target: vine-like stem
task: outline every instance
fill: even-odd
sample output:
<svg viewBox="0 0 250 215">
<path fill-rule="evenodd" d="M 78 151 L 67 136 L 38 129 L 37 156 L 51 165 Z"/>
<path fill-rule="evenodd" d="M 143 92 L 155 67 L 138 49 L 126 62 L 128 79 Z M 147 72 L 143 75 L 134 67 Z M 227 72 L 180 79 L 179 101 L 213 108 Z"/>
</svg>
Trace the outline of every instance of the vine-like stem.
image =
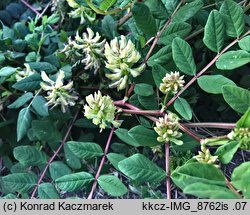
<svg viewBox="0 0 250 215">
<path fill-rule="evenodd" d="M 95 176 L 94 182 L 93 183 L 91 191 L 88 197 L 88 199 L 92 199 L 93 197 L 94 192 L 97 186 L 97 181 L 99 177 L 103 166 L 105 161 L 106 156 L 108 152 L 110 145 L 115 129 L 115 127 L 113 126 L 110 132 L 105 148 L 104 153 L 101 160 L 99 167 Z M 117 115 L 115 120 L 117 120 L 119 117 L 119 115 Z"/>
<path fill-rule="evenodd" d="M 34 198 L 35 195 L 37 190 L 45 175 L 50 165 L 61 150 L 63 147 L 66 141 L 67 140 L 74 123 L 80 111 L 80 109 L 78 109 L 75 114 L 70 124 L 69 125 L 69 126 L 65 135 L 60 145 L 56 151 L 55 151 L 53 155 L 49 160 L 46 165 L 33 191 L 32 192 L 31 199 Z"/>
<path fill-rule="evenodd" d="M 165 162 L 166 178 L 166 185 L 167 199 L 171 199 L 171 186 L 170 171 L 170 151 L 169 142 L 166 142 L 165 145 Z"/>
<path fill-rule="evenodd" d="M 121 26 L 122 25 L 129 20 L 132 16 L 132 12 L 131 11 L 128 13 L 118 21 L 118 26 Z"/>
<path fill-rule="evenodd" d="M 216 55 L 212 61 L 208 64 L 197 74 L 185 85 L 183 89 L 176 94 L 166 105 L 166 107 L 170 106 L 186 89 L 190 86 L 202 75 L 216 62 L 221 55 L 238 42 L 239 42 L 239 40 L 243 38 L 249 34 L 250 34 L 250 31 L 248 31 L 242 36 L 236 39 L 222 50 L 221 52 Z"/>
<path fill-rule="evenodd" d="M 129 4 L 122 8 L 118 8 L 108 11 L 104 11 L 96 7 L 92 2 L 92 0 L 86 0 L 86 2 L 88 5 L 95 13 L 103 15 L 109 15 L 117 13 L 123 10 L 129 9 L 128 8 L 132 5 L 130 4 Z"/>
<path fill-rule="evenodd" d="M 175 10 L 171 16 L 167 21 L 161 30 L 157 32 L 157 34 L 150 49 L 147 54 L 144 60 L 144 64 L 145 63 L 147 62 L 149 58 L 152 53 L 152 52 L 155 47 L 157 43 L 160 38 L 161 35 L 166 28 L 171 22 L 176 13 L 181 6 L 183 4 L 184 0 L 181 0 L 180 2 L 175 9 Z"/>
<path fill-rule="evenodd" d="M 181 123 L 184 125 L 189 128 L 215 128 L 228 129 L 232 129 L 236 127 L 236 123 L 212 123 L 207 122 L 203 123 Z"/>
<path fill-rule="evenodd" d="M 234 193 L 241 199 L 242 199 L 242 197 L 233 186 L 229 180 L 225 177 L 226 183 L 228 188 Z"/>
<path fill-rule="evenodd" d="M 187 128 L 186 126 L 180 123 L 179 124 L 180 131 L 181 129 L 182 131 L 190 136 L 199 142 L 203 139 L 202 138 L 198 136 Z"/>
<path fill-rule="evenodd" d="M 32 11 L 38 15 L 39 17 L 40 15 L 40 13 L 32 6 L 27 2 L 25 0 L 21 0 L 22 3 L 26 6 Z"/>
<path fill-rule="evenodd" d="M 134 114 L 139 115 L 151 115 L 160 116 L 164 116 L 165 114 L 166 113 L 156 110 L 137 110 L 125 109 L 117 108 L 124 113 Z"/>
</svg>

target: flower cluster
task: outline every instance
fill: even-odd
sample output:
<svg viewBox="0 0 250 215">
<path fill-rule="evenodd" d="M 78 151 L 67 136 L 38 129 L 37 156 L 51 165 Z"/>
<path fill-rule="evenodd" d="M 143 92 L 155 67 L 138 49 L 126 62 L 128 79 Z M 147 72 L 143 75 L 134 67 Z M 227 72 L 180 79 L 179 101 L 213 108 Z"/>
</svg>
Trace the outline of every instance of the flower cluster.
<svg viewBox="0 0 250 215">
<path fill-rule="evenodd" d="M 112 88 L 117 86 L 117 90 L 121 90 L 125 88 L 128 81 L 129 75 L 131 75 L 135 77 L 139 76 L 144 69 L 145 68 L 145 64 L 143 64 L 136 68 L 132 68 L 134 64 L 138 62 L 139 61 L 141 57 L 140 53 L 136 50 L 135 46 L 130 39 L 127 41 L 126 37 L 122 35 L 119 41 L 117 37 L 115 39 L 111 40 L 110 44 L 106 43 L 105 46 L 105 52 L 104 54 L 107 60 L 106 63 L 106 68 L 112 71 L 112 73 L 108 74 L 105 76 L 114 82 L 108 86 Z"/>
<path fill-rule="evenodd" d="M 47 102 L 48 106 L 54 105 L 51 107 L 53 108 L 58 105 L 61 105 L 61 108 L 62 112 L 66 112 L 68 105 L 73 106 L 75 105 L 75 100 L 79 99 L 78 98 L 76 94 L 72 89 L 73 84 L 73 80 L 66 85 L 63 84 L 64 75 L 64 71 L 62 70 L 61 69 L 57 75 L 57 77 L 56 81 L 51 80 L 44 71 L 41 72 L 41 76 L 44 82 L 41 82 L 41 86 L 43 90 L 47 91 L 48 97 L 44 97 L 49 101 Z"/>
<path fill-rule="evenodd" d="M 22 70 L 17 69 L 15 76 L 15 77 L 17 81 L 17 82 L 32 75 L 36 73 L 36 71 L 31 69 L 32 68 L 28 65 L 30 64 L 25 63 L 24 65 L 26 68 Z"/>
<path fill-rule="evenodd" d="M 93 22 L 96 18 L 95 12 L 94 14 L 91 9 L 78 4 L 75 0 L 67 0 L 68 3 L 70 7 L 74 9 L 69 13 L 68 13 L 70 17 L 75 18 L 80 18 L 80 24 L 83 24 L 86 20 L 86 19 L 91 22 Z"/>
<path fill-rule="evenodd" d="M 66 9 L 64 2 L 65 4 L 65 0 L 52 0 L 51 3 L 51 11 L 53 11 L 57 13 L 61 13 L 63 16 L 63 13 Z"/>
<path fill-rule="evenodd" d="M 96 36 L 93 31 L 89 28 L 87 28 L 87 33 L 85 32 L 82 37 L 80 37 L 78 31 L 73 41 L 69 37 L 68 43 L 61 52 L 65 53 L 66 57 L 70 59 L 78 58 L 85 66 L 84 70 L 90 69 L 94 69 L 94 73 L 96 73 L 98 69 L 99 69 L 101 65 L 101 61 L 103 57 L 104 46 L 105 40 L 101 40 L 101 37 L 97 31 Z M 84 56 L 83 60 L 82 58 L 83 54 Z"/>
<path fill-rule="evenodd" d="M 169 112 L 163 117 L 159 118 L 159 121 L 156 122 L 156 127 L 154 127 L 154 129 L 157 133 L 159 136 L 156 141 L 163 142 L 171 141 L 178 145 L 182 145 L 183 143 L 182 141 L 177 139 L 178 138 L 179 138 L 183 135 L 181 134 L 183 133 L 179 132 L 179 126 L 178 121 L 179 119 L 177 115 L 173 113 Z"/>
<path fill-rule="evenodd" d="M 172 94 L 176 94 L 179 90 L 183 88 L 185 81 L 183 80 L 184 76 L 180 76 L 179 72 L 178 72 L 174 71 L 176 72 L 171 72 L 169 75 L 168 72 L 162 80 L 162 83 L 161 83 L 159 88 L 162 93 L 167 94 L 171 93 Z"/>
<path fill-rule="evenodd" d="M 238 141 L 239 143 L 240 141 L 240 148 L 241 148 L 245 150 L 250 150 L 250 128 L 235 128 L 234 130 L 227 135 L 229 139 Z"/>
<path fill-rule="evenodd" d="M 205 143 L 201 143 L 201 151 L 198 152 L 198 155 L 197 155 L 192 158 L 195 158 L 198 162 L 203 163 L 212 164 L 216 166 L 217 168 L 218 166 L 214 164 L 218 161 L 218 156 L 212 156 L 209 149 L 207 149 Z"/>
<path fill-rule="evenodd" d="M 92 94 L 86 97 L 87 104 L 84 105 L 84 114 L 87 119 L 92 119 L 92 121 L 95 125 L 99 125 L 101 129 L 101 131 L 107 127 L 107 123 L 111 123 L 115 126 L 117 127 L 119 126 L 119 122 L 115 120 L 115 116 L 116 108 L 112 100 L 109 96 L 102 96 L 101 92 L 99 91 L 96 93 L 95 91 L 94 96 Z"/>
</svg>

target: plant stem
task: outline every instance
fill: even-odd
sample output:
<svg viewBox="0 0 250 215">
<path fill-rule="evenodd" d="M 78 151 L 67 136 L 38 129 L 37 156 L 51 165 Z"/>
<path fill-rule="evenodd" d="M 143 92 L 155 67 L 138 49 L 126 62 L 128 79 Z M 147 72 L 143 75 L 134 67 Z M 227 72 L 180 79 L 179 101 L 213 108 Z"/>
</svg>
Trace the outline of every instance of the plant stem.
<svg viewBox="0 0 250 215">
<path fill-rule="evenodd" d="M 38 15 L 39 17 L 40 15 L 40 13 L 32 6 L 24 0 L 21 0 L 22 3 L 26 6 L 32 11 Z"/>
<path fill-rule="evenodd" d="M 31 199 L 34 198 L 35 195 L 38 188 L 38 187 L 42 181 L 50 165 L 55 158 L 61 150 L 63 147 L 66 141 L 67 140 L 74 123 L 80 111 L 80 109 L 78 109 L 75 114 L 71 122 L 63 139 L 60 145 L 56 151 L 55 151 L 53 155 L 47 163 L 37 183 L 32 193 L 31 198 Z"/>
<path fill-rule="evenodd" d="M 121 26 L 122 25 L 129 20 L 132 16 L 132 12 L 131 11 L 128 13 L 118 21 L 118 26 Z"/>
<path fill-rule="evenodd" d="M 242 199 L 242 197 L 233 186 L 229 180 L 225 177 L 226 183 L 229 189 L 234 193 L 241 199 Z"/>
<path fill-rule="evenodd" d="M 189 128 L 201 128 L 199 127 L 203 128 L 201 127 L 210 128 L 215 128 L 228 129 L 232 129 L 236 127 L 236 124 L 234 123 L 212 123 L 207 122 L 203 123 L 181 123 L 184 125 Z"/>
<path fill-rule="evenodd" d="M 145 65 L 146 64 L 149 58 L 152 53 L 152 52 L 155 47 L 157 43 L 160 38 L 161 35 L 166 28 L 171 22 L 174 16 L 184 1 L 185 0 L 181 0 L 179 4 L 177 6 L 175 10 L 171 16 L 167 21 L 161 30 L 157 32 L 157 34 L 150 49 L 147 54 L 144 60 Z"/>
<path fill-rule="evenodd" d="M 130 4 L 129 4 L 122 8 L 118 8 L 108 11 L 104 11 L 98 8 L 96 8 L 96 7 L 92 2 L 92 0 L 86 0 L 86 2 L 88 5 L 95 13 L 103 15 L 109 15 L 117 13 L 130 7 L 132 5 Z"/>
<path fill-rule="evenodd" d="M 184 132 L 199 142 L 203 139 L 202 138 L 198 136 L 187 128 L 186 126 L 180 123 L 179 124 L 179 128 Z"/>
<path fill-rule="evenodd" d="M 170 157 L 169 142 L 166 142 L 165 145 L 165 160 L 166 176 L 167 174 L 166 179 L 166 185 L 167 199 L 171 199 L 171 188 L 170 173 L 170 162 L 169 164 Z"/>
<path fill-rule="evenodd" d="M 102 157 L 101 162 L 99 166 L 98 170 L 95 176 L 95 177 L 92 187 L 90 194 L 89 193 L 88 199 L 92 199 L 93 195 L 97 185 L 97 181 L 100 175 L 100 173 L 102 169 L 103 165 L 105 161 L 106 156 L 108 152 L 110 146 L 111 140 L 115 130 L 115 127 L 113 126 L 110 132 L 106 145 L 103 156 Z M 119 115 L 117 115 L 115 120 L 117 120 L 119 117 Z"/>
<path fill-rule="evenodd" d="M 221 55 L 238 42 L 239 42 L 239 40 L 243 38 L 249 34 L 250 34 L 250 31 L 248 31 L 242 36 L 241 37 L 236 39 L 226 47 L 219 53 L 215 56 L 213 60 L 208 64 L 197 74 L 185 85 L 183 89 L 176 94 L 167 104 L 166 107 L 170 106 L 187 88 L 191 85 L 213 65 L 218 59 Z"/>
<path fill-rule="evenodd" d="M 185 38 L 185 40 L 189 40 L 193 38 L 194 37 L 195 37 L 201 33 L 204 32 L 204 28 L 202 28 L 194 32 Z"/>
<path fill-rule="evenodd" d="M 138 110 L 124 109 L 120 109 L 122 112 L 131 114 L 144 115 L 149 115 L 164 116 L 165 114 L 166 113 L 156 110 Z"/>
</svg>

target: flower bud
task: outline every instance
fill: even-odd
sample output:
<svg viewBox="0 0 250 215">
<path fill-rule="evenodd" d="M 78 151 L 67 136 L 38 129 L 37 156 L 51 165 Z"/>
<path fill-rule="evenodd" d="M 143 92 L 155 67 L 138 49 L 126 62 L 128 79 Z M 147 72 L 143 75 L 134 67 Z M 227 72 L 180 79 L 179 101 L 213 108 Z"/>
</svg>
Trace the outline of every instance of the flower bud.
<svg viewBox="0 0 250 215">
<path fill-rule="evenodd" d="M 17 82 L 32 75 L 36 73 L 36 71 L 31 69 L 32 68 L 28 65 L 30 64 L 25 63 L 24 65 L 26 68 L 22 70 L 17 69 L 15 76 L 15 77 L 17 81 Z"/>
<path fill-rule="evenodd" d="M 236 128 L 226 136 L 228 137 L 228 138 L 232 140 L 236 140 L 236 141 L 240 142 L 240 148 L 246 150 L 250 150 L 250 128 Z"/>
</svg>

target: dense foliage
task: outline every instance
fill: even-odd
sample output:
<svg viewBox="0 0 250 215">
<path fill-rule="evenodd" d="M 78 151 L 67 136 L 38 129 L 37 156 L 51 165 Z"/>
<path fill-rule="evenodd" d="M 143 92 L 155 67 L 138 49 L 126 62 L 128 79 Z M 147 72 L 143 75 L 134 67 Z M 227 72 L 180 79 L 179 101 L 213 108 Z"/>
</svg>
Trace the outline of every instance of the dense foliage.
<svg viewBox="0 0 250 215">
<path fill-rule="evenodd" d="M 237 162 L 237 167 L 231 170 L 232 174 L 225 173 L 224 168 L 234 159 L 237 152 L 249 153 L 250 147 L 250 5 L 247 0 L 239 1 L 225 0 L 63 0 L 6 0 L 0 2 L 0 194 L 1 198 L 65 198 L 69 197 L 92 198 L 173 198 L 175 190 L 200 198 L 250 198 L 250 157 Z"/>
</svg>

